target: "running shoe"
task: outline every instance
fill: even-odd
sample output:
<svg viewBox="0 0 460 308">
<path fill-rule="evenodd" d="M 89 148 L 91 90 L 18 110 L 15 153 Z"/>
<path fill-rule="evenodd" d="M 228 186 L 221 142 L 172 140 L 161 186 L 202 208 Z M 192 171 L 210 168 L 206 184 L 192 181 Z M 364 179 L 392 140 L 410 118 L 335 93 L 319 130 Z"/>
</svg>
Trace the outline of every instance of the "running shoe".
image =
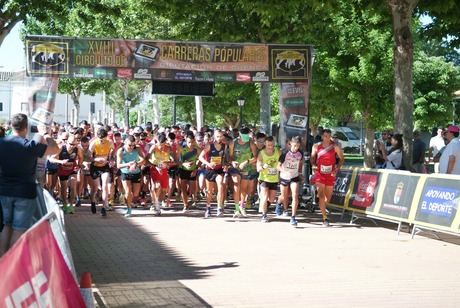
<svg viewBox="0 0 460 308">
<path fill-rule="evenodd" d="M 80 207 L 81 205 L 81 201 L 79 197 L 77 197 L 75 205 L 76 207 Z"/>
<path fill-rule="evenodd" d="M 91 202 L 91 212 L 94 214 L 96 214 L 97 210 L 96 207 L 96 203 L 95 202 Z"/>
<path fill-rule="evenodd" d="M 240 205 L 240 211 L 239 211 L 241 214 L 241 216 L 246 217 L 247 217 L 247 214 L 244 205 L 242 208 Z"/>
<path fill-rule="evenodd" d="M 221 208 L 217 208 L 217 212 L 216 216 L 219 217 L 224 215 L 222 214 L 224 214 L 222 209 Z"/>
<path fill-rule="evenodd" d="M 124 217 L 131 217 L 132 215 L 132 209 L 130 208 L 129 207 L 124 215 Z"/>
<path fill-rule="evenodd" d="M 262 223 L 268 223 L 269 221 L 268 216 L 265 214 L 263 214 L 261 220 Z"/>
<path fill-rule="evenodd" d="M 277 203 L 275 208 L 275 212 L 276 216 L 281 216 L 283 212 L 282 211 L 282 207 L 281 205 Z"/>
<path fill-rule="evenodd" d="M 112 204 L 109 203 L 107 211 L 108 210 L 109 211 L 113 211 L 113 207 Z"/>
<path fill-rule="evenodd" d="M 102 217 L 106 217 L 107 216 L 107 212 L 105 208 L 106 207 L 102 207 L 101 211 L 101 215 Z"/>
<path fill-rule="evenodd" d="M 151 209 L 149 210 L 153 212 L 155 216 L 160 216 L 161 214 L 161 208 L 159 204 L 155 204 L 157 205 L 153 205 L 149 208 Z"/>
<path fill-rule="evenodd" d="M 236 211 L 235 209 L 233 216 L 233 218 L 237 218 L 241 217 L 241 215 L 240 211 Z"/>
<path fill-rule="evenodd" d="M 211 215 L 211 211 L 210 207 L 207 207 L 205 211 L 205 215 L 204 216 L 205 218 L 209 218 Z"/>
<path fill-rule="evenodd" d="M 190 210 L 186 207 L 184 207 L 182 211 L 182 213 L 186 213 Z"/>
<path fill-rule="evenodd" d="M 329 218 L 328 220 L 327 218 L 323 220 L 323 226 L 325 227 L 329 227 L 330 225 L 330 223 Z"/>
<path fill-rule="evenodd" d="M 290 220 L 290 224 L 293 226 L 297 226 L 297 221 L 295 217 L 293 215 Z"/>
<path fill-rule="evenodd" d="M 289 215 L 288 211 L 283 211 L 282 216 L 284 217 L 288 217 Z"/>
</svg>

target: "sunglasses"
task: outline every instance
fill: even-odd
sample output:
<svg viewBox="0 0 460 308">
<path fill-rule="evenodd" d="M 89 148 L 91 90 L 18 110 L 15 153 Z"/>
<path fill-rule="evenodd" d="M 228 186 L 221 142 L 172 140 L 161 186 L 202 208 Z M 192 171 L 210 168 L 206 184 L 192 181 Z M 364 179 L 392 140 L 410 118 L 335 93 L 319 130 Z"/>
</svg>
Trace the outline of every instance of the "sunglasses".
<svg viewBox="0 0 460 308">
<path fill-rule="evenodd" d="M 70 143 L 69 145 L 73 146 L 77 146 L 79 144 L 77 143 Z"/>
<path fill-rule="evenodd" d="M 136 144 L 129 144 L 129 147 L 136 147 Z"/>
</svg>

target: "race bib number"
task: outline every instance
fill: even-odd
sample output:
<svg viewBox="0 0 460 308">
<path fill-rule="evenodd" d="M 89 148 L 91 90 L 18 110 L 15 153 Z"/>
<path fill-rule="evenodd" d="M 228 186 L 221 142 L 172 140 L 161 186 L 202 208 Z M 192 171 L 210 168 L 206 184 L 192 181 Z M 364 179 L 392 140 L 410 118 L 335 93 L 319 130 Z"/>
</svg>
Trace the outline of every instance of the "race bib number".
<svg viewBox="0 0 460 308">
<path fill-rule="evenodd" d="M 285 168 L 288 169 L 294 170 L 298 170 L 299 166 L 299 162 L 288 162 L 285 164 Z"/>
<path fill-rule="evenodd" d="M 277 173 L 277 169 L 275 168 L 268 168 L 268 175 L 276 175 Z"/>
<path fill-rule="evenodd" d="M 215 163 L 216 165 L 220 165 L 222 163 L 222 159 L 219 155 L 218 157 L 211 157 L 210 160 L 211 163 Z"/>
<path fill-rule="evenodd" d="M 333 166 L 331 165 L 327 166 L 323 165 L 321 165 L 320 170 L 320 172 L 324 174 L 328 174 L 332 173 L 332 170 Z"/>
</svg>

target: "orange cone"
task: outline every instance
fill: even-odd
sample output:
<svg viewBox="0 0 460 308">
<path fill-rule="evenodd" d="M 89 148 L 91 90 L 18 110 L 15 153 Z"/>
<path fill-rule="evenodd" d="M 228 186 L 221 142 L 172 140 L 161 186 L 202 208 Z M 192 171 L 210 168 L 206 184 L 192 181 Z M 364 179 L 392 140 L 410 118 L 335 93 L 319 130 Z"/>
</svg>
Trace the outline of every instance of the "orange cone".
<svg viewBox="0 0 460 308">
<path fill-rule="evenodd" d="M 81 275 L 80 284 L 80 291 L 84 301 L 87 308 L 95 308 L 94 303 L 95 301 L 93 296 L 92 287 L 92 277 L 90 272 L 85 272 Z"/>
</svg>

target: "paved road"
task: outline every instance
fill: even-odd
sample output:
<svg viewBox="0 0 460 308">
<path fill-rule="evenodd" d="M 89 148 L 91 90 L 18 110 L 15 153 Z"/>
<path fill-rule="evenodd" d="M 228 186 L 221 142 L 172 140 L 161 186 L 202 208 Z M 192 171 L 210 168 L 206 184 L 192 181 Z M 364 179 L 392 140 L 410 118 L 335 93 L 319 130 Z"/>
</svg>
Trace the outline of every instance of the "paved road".
<svg viewBox="0 0 460 308">
<path fill-rule="evenodd" d="M 332 307 L 459 307 L 460 303 L 460 248 L 458 238 L 447 236 L 447 242 L 419 236 L 412 241 L 409 234 L 404 233 L 398 237 L 392 225 L 376 227 L 371 224 L 359 227 L 337 222 L 338 217 L 333 217 L 333 225 L 329 228 L 321 227 L 319 214 L 299 215 L 299 225 L 296 229 L 290 226 L 287 219 L 276 219 L 264 225 L 254 216 L 247 219 L 233 220 L 230 213 L 223 218 L 202 219 L 202 211 L 196 210 L 184 216 L 178 209 L 164 211 L 162 217 L 154 217 L 148 211 L 134 210 L 134 217 L 126 218 L 114 211 L 106 218 L 90 214 L 89 207 L 83 206 L 73 215 L 66 216 L 67 228 L 77 272 L 90 271 L 108 307 Z"/>
</svg>

